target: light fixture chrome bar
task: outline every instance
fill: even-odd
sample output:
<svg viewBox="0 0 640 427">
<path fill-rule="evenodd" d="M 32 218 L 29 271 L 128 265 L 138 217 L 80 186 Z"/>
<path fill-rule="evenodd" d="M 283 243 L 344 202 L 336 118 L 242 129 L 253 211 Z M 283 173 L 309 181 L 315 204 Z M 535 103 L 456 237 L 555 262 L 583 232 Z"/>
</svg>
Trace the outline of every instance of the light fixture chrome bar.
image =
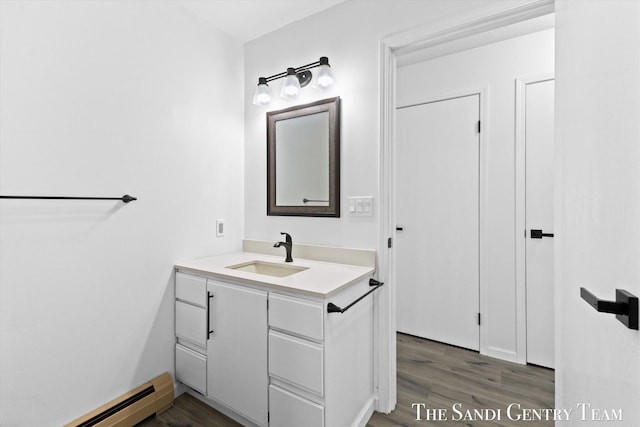
<svg viewBox="0 0 640 427">
<path fill-rule="evenodd" d="M 298 72 L 308 70 L 319 66 L 321 65 L 321 61 L 317 61 L 306 65 L 304 65 L 295 69 L 297 73 Z"/>
<path fill-rule="evenodd" d="M 295 72 L 298 73 L 302 71 L 304 71 L 317 67 L 321 65 L 321 61 L 315 61 L 315 62 L 295 68 Z M 287 76 L 287 71 L 285 71 L 265 78 L 267 82 L 273 81 Z"/>
<path fill-rule="evenodd" d="M 287 73 L 286 71 L 266 78 L 265 77 L 266 82 L 268 82 L 279 79 L 285 77 L 286 77 Z"/>
<path fill-rule="evenodd" d="M 286 79 L 280 95 L 285 98 L 293 99 L 297 97 L 301 87 L 307 86 L 311 81 L 313 76 L 310 70 L 314 68 L 319 67 L 317 78 L 312 85 L 315 89 L 324 90 L 333 84 L 333 77 L 330 67 L 328 57 L 322 56 L 319 60 L 296 68 L 290 67 L 286 71 L 267 77 L 260 77 L 258 83 L 253 100 L 254 105 L 265 106 L 271 104 L 272 94 L 268 83 L 275 80 L 296 76 L 297 80 Z"/>
</svg>

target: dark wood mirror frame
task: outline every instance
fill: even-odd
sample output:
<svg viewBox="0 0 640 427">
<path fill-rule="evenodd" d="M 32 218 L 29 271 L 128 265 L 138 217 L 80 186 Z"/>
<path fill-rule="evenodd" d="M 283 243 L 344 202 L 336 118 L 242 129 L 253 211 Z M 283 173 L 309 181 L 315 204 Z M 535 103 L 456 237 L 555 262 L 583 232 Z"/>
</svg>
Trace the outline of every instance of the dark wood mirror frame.
<svg viewBox="0 0 640 427">
<path fill-rule="evenodd" d="M 340 217 L 340 97 L 335 97 L 285 109 L 267 113 L 267 216 L 300 216 L 323 217 Z M 328 206 L 298 206 L 276 205 L 276 122 L 309 115 L 322 112 L 329 112 L 329 162 L 329 201 Z"/>
</svg>

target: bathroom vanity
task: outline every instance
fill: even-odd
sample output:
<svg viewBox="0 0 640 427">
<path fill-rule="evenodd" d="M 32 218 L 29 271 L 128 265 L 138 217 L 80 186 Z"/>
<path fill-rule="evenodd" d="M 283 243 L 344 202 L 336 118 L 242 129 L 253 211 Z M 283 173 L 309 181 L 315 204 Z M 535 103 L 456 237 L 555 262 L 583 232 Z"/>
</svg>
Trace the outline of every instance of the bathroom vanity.
<svg viewBox="0 0 640 427">
<path fill-rule="evenodd" d="M 373 302 L 376 292 L 348 306 L 372 290 L 373 265 L 352 265 L 296 258 L 290 263 L 284 263 L 284 257 L 252 252 L 238 252 L 176 264 L 175 321 L 176 345 L 176 379 L 189 387 L 195 396 L 245 425 L 282 427 L 287 426 L 329 427 L 334 426 L 364 426 L 373 412 L 375 400 L 373 373 Z M 337 307 L 349 310 L 332 312 Z"/>
</svg>

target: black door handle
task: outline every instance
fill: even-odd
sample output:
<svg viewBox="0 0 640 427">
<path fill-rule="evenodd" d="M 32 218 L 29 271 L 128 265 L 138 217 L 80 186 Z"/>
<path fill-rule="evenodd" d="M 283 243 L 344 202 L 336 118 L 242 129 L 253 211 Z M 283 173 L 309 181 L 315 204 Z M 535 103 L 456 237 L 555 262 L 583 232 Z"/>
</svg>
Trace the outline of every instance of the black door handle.
<svg viewBox="0 0 640 427">
<path fill-rule="evenodd" d="M 554 233 L 543 233 L 543 231 L 539 229 L 531 229 L 530 232 L 530 237 L 533 239 L 540 239 L 544 237 L 554 237 Z"/>
<path fill-rule="evenodd" d="M 616 289 L 616 301 L 611 301 L 601 300 L 585 288 L 581 286 L 580 291 L 580 296 L 591 306 L 599 312 L 615 314 L 617 319 L 630 329 L 639 330 L 639 298 L 625 290 L 620 289 Z"/>
<path fill-rule="evenodd" d="M 403 227 L 397 226 L 395 227 L 396 231 L 403 231 Z"/>
</svg>

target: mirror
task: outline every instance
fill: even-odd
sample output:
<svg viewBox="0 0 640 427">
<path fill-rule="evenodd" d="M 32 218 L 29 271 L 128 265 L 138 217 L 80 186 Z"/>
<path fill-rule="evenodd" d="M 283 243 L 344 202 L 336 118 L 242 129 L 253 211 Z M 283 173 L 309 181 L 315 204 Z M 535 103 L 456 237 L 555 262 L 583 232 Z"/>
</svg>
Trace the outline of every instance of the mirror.
<svg viewBox="0 0 640 427">
<path fill-rule="evenodd" d="M 340 217 L 339 141 L 340 129 L 339 96 L 304 105 L 267 113 L 267 183 L 268 187 L 267 200 L 267 215 L 336 217 Z"/>
</svg>

